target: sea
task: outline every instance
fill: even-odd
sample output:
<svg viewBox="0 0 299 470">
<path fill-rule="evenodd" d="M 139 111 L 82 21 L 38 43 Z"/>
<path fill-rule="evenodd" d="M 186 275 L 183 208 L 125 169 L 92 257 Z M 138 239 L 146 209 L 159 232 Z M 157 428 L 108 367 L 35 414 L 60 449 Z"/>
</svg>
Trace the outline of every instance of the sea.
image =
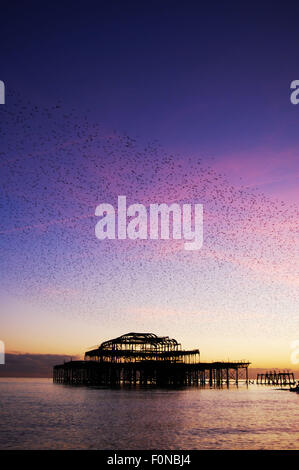
<svg viewBox="0 0 299 470">
<path fill-rule="evenodd" d="M 299 449 L 299 394 L 280 389 L 274 386 L 248 385 L 244 383 L 221 388 L 199 387 L 192 386 L 179 389 L 173 389 L 126 387 L 115 389 L 54 384 L 51 379 L 26 379 L 0 378 L 0 449 L 55 449 L 162 450 L 223 449 Z"/>
</svg>

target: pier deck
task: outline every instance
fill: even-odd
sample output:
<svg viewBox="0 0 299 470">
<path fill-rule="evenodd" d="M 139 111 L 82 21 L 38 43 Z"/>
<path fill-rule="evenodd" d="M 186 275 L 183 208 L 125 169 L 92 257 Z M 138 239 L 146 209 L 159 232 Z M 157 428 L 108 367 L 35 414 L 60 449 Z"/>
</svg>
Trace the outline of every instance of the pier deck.
<svg viewBox="0 0 299 470">
<path fill-rule="evenodd" d="M 53 378 L 55 383 L 90 385 L 101 385 L 140 384 L 145 385 L 149 384 L 154 385 L 186 385 L 199 384 L 203 385 L 206 383 L 213 385 L 229 384 L 231 382 L 238 384 L 239 379 L 245 379 L 248 383 L 248 370 L 249 362 L 222 362 L 190 364 L 178 363 L 172 363 L 156 361 L 148 361 L 132 363 L 102 363 L 94 361 L 70 361 L 54 367 Z"/>
</svg>

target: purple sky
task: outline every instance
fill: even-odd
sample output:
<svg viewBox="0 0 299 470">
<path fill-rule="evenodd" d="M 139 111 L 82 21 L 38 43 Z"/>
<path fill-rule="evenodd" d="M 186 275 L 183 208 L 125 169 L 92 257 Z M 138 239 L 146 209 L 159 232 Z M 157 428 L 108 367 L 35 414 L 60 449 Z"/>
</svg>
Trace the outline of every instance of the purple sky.
<svg viewBox="0 0 299 470">
<path fill-rule="evenodd" d="M 152 2 L 147 5 L 136 2 L 78 2 L 70 8 L 67 3 L 44 6 L 30 2 L 15 2 L 4 8 L 5 23 L 0 33 L 3 47 L 1 77 L 7 88 L 6 104 L 0 107 L 1 161 L 1 299 L 4 306 L 1 321 L 2 339 L 10 351 L 79 354 L 91 345 L 131 330 L 151 331 L 176 337 L 186 346 L 201 348 L 203 359 L 249 358 L 257 365 L 290 366 L 290 342 L 297 339 L 298 319 L 298 132 L 299 108 L 290 103 L 290 82 L 299 77 L 296 65 L 296 46 L 299 36 L 296 20 L 298 7 L 293 1 L 279 6 L 269 2 L 251 2 L 249 6 L 240 6 L 239 2 L 216 2 L 213 7 L 199 7 L 198 3 Z M 204 246 L 200 252 L 185 253 L 180 242 L 98 241 L 94 234 L 96 206 L 103 201 L 116 205 L 120 194 L 126 195 L 129 203 L 186 202 L 204 204 Z"/>
</svg>

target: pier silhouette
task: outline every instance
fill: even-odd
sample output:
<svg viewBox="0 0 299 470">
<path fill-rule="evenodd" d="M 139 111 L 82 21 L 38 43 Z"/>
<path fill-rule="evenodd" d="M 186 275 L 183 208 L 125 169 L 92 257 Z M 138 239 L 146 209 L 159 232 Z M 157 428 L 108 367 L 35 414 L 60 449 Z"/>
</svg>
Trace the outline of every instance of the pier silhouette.
<svg viewBox="0 0 299 470">
<path fill-rule="evenodd" d="M 200 363 L 200 353 L 199 349 L 183 350 L 181 344 L 167 336 L 160 337 L 152 333 L 128 333 L 116 338 L 103 342 L 100 346 L 85 353 L 84 360 L 67 362 L 53 367 L 53 381 L 57 383 L 79 385 L 100 385 L 113 386 L 122 384 L 141 385 L 177 386 L 182 385 L 203 385 L 207 383 L 211 386 L 215 385 L 220 386 L 225 383 L 228 387 L 230 382 L 238 383 L 239 379 L 245 379 L 248 384 L 248 367 L 250 362 L 243 361 Z"/>
<path fill-rule="evenodd" d="M 278 372 L 274 371 L 268 371 L 265 373 L 257 374 L 257 379 L 256 383 L 262 385 L 295 385 L 296 383 L 294 375 L 294 373 L 289 371 L 285 372 Z"/>
</svg>

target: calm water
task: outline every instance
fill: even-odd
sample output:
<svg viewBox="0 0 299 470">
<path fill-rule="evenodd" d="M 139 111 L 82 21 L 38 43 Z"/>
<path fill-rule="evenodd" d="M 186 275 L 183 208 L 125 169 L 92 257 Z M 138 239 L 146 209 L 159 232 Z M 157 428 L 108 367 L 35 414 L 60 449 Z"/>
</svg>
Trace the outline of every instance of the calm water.
<svg viewBox="0 0 299 470">
<path fill-rule="evenodd" d="M 232 387 L 228 390 L 190 388 L 182 390 L 172 390 L 126 389 L 114 390 L 54 385 L 50 379 L 2 379 L 0 381 L 0 449 L 7 449 L 260 449 L 299 449 L 299 395 L 285 391 L 280 391 L 273 388 L 241 385 L 238 389 Z"/>
</svg>

